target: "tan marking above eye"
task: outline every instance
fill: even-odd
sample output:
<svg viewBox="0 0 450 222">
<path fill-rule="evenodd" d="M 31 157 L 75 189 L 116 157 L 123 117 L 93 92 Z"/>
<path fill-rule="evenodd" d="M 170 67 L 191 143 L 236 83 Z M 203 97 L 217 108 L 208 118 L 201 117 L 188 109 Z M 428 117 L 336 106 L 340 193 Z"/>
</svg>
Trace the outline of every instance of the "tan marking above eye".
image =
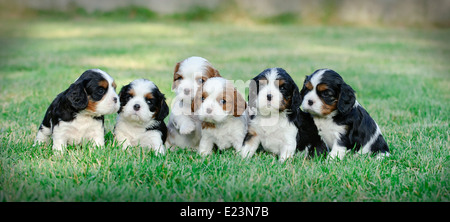
<svg viewBox="0 0 450 222">
<path fill-rule="evenodd" d="M 143 96 L 147 99 L 153 99 L 154 97 L 152 93 L 148 93 Z"/>
<path fill-rule="evenodd" d="M 312 90 L 313 88 L 313 86 L 310 81 L 309 81 L 305 83 L 305 87 L 309 90 Z"/>
<path fill-rule="evenodd" d="M 135 96 L 135 92 L 134 89 L 132 89 L 128 91 L 128 94 L 134 97 Z"/>
<path fill-rule="evenodd" d="M 99 81 L 98 85 L 106 89 L 107 89 L 109 84 L 107 80 L 102 80 L 100 81 Z"/>
<path fill-rule="evenodd" d="M 116 83 L 115 82 L 114 80 L 112 84 L 112 85 L 115 90 L 117 87 Z"/>
<path fill-rule="evenodd" d="M 328 89 L 328 85 L 323 83 L 324 84 L 321 84 L 317 85 L 317 90 L 320 91 L 324 91 Z"/>
</svg>

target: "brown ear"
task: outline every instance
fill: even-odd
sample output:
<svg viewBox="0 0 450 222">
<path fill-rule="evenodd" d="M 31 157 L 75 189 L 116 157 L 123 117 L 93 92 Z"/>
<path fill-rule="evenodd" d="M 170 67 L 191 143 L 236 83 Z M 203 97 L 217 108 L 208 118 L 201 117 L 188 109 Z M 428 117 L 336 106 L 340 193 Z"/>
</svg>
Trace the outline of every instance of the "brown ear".
<svg viewBox="0 0 450 222">
<path fill-rule="evenodd" d="M 210 65 L 207 65 L 206 67 L 206 71 L 205 73 L 208 78 L 208 79 L 214 77 L 221 77 L 221 76 L 218 70 L 214 68 Z"/>
<path fill-rule="evenodd" d="M 247 107 L 247 104 L 242 95 L 235 89 L 234 90 L 234 97 L 233 101 L 234 105 L 234 109 L 233 116 L 237 117 L 242 116 Z"/>
<path fill-rule="evenodd" d="M 203 92 L 202 87 L 199 87 L 195 95 L 195 96 L 191 101 L 191 112 L 193 113 L 197 110 L 198 110 L 202 103 L 202 96 L 207 97 L 207 93 L 205 92 Z"/>
<path fill-rule="evenodd" d="M 180 76 L 176 73 L 178 73 L 181 62 L 178 62 L 175 67 L 173 77 L 172 91 L 173 90 L 176 88 L 177 88 L 178 84 L 178 82 L 176 82 L 176 79 Z"/>
</svg>

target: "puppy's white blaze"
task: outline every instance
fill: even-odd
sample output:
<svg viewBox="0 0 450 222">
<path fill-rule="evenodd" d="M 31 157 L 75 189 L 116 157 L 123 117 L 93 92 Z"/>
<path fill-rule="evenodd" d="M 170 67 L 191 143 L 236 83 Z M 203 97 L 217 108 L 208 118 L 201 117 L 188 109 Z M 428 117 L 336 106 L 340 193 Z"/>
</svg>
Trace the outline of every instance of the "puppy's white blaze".
<svg viewBox="0 0 450 222">
<path fill-rule="evenodd" d="M 192 77 L 194 73 L 200 72 L 200 73 L 204 70 L 199 70 L 199 66 L 201 68 L 205 68 L 204 66 L 209 63 L 208 60 L 205 59 L 201 57 L 194 56 L 186 59 L 181 63 L 179 68 L 179 72 L 185 74 L 190 74 Z"/>
<path fill-rule="evenodd" d="M 317 73 L 313 75 L 310 81 L 313 87 L 313 90 L 309 91 L 304 97 L 302 102 L 301 107 L 304 111 L 311 111 L 318 115 L 321 115 L 322 104 L 323 105 L 321 100 L 317 94 L 316 90 L 317 85 L 321 82 L 322 76 L 328 69 L 324 69 L 317 72 Z M 308 103 L 309 101 L 313 101 L 313 105 L 309 105 Z"/>
<path fill-rule="evenodd" d="M 277 84 L 278 73 L 276 69 L 272 68 L 269 73 L 265 75 L 267 80 L 267 84 L 261 87 L 261 80 L 260 83 L 260 89 L 258 93 L 257 101 L 258 111 L 259 109 L 259 114 L 265 116 L 274 114 L 278 114 L 279 109 L 280 105 L 280 102 L 283 98 L 283 96 L 279 90 L 278 83 Z M 272 96 L 270 102 L 267 97 L 270 93 Z"/>
</svg>

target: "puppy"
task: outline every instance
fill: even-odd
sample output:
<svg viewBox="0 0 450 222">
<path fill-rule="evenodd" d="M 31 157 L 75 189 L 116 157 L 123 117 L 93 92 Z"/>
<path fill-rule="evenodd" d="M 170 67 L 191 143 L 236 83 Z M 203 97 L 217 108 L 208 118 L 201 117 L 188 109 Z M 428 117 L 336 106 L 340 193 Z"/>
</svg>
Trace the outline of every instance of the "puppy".
<svg viewBox="0 0 450 222">
<path fill-rule="evenodd" d="M 199 144 L 201 133 L 201 123 L 193 114 L 191 110 L 192 101 L 199 87 L 208 79 L 214 77 L 220 77 L 219 73 L 205 58 L 195 57 L 190 57 L 176 64 L 174 72 L 172 88 L 175 92 L 176 95 L 172 104 L 172 110 L 169 117 L 167 146 L 186 148 L 187 147 L 197 149 Z"/>
<path fill-rule="evenodd" d="M 303 110 L 312 114 L 315 124 L 319 130 L 319 134 L 331 149 L 329 156 L 331 158 L 339 157 L 341 160 L 347 151 L 353 149 L 362 153 L 377 153 L 382 154 L 378 157 L 385 156 L 389 156 L 389 150 L 378 126 L 363 107 L 356 101 L 355 92 L 348 84 L 346 84 L 340 75 L 334 71 L 329 69 L 319 69 L 305 79 L 301 92 L 303 99 L 301 106 Z"/>
<path fill-rule="evenodd" d="M 308 149 L 311 156 L 315 153 L 320 154 L 327 152 L 327 147 L 318 135 L 317 129 L 314 124 L 310 115 L 300 110 L 301 99 L 298 87 L 288 73 L 283 68 L 268 68 L 252 79 L 249 88 L 249 96 L 250 118 L 249 128 L 245 138 L 241 152 L 242 157 L 252 157 L 260 144 L 266 150 L 278 155 L 281 163 L 294 155 L 296 149 L 303 150 Z"/>
<path fill-rule="evenodd" d="M 125 149 L 129 146 L 142 146 L 153 150 L 157 153 L 164 154 L 165 150 L 164 144 L 167 136 L 167 129 L 163 119 L 168 116 L 169 109 L 164 96 L 153 82 L 146 79 L 138 79 L 133 81 L 129 84 L 123 87 L 119 93 L 120 101 L 120 108 L 118 112 L 117 122 L 115 126 L 114 132 L 116 140 L 122 144 L 123 149 Z"/>
<path fill-rule="evenodd" d="M 53 150 L 58 151 L 62 151 L 64 146 L 68 144 L 77 144 L 81 143 L 83 139 L 92 140 L 96 146 L 103 146 L 105 130 L 104 127 L 104 115 L 115 113 L 119 109 L 118 96 L 115 91 L 116 85 L 112 77 L 102 70 L 96 69 L 92 69 L 86 71 L 67 89 L 58 95 L 49 106 L 46 112 L 43 120 L 40 126 L 34 143 L 48 143 L 51 136 L 53 139 Z"/>
<path fill-rule="evenodd" d="M 196 96 L 192 105 L 192 110 L 202 122 L 201 138 L 198 151 L 202 155 L 207 155 L 211 153 L 215 144 L 221 150 L 232 147 L 239 151 L 247 131 L 247 124 L 248 120 L 246 112 L 247 104 L 241 94 L 237 91 L 232 82 L 220 77 L 214 77 L 209 79 L 204 83 L 203 87 L 198 89 Z"/>
</svg>

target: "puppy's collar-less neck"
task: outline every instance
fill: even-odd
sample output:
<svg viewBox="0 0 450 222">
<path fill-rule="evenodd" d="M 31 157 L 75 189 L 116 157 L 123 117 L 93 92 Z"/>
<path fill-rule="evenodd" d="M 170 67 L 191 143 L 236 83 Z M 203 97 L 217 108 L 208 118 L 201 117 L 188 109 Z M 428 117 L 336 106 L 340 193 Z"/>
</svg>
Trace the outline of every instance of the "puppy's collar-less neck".
<svg viewBox="0 0 450 222">
<path fill-rule="evenodd" d="M 102 119 L 104 115 L 98 114 L 86 109 L 87 110 L 84 110 L 78 113 L 76 116 L 86 116 L 91 117 L 95 119 L 100 119 L 98 118 Z"/>
</svg>

